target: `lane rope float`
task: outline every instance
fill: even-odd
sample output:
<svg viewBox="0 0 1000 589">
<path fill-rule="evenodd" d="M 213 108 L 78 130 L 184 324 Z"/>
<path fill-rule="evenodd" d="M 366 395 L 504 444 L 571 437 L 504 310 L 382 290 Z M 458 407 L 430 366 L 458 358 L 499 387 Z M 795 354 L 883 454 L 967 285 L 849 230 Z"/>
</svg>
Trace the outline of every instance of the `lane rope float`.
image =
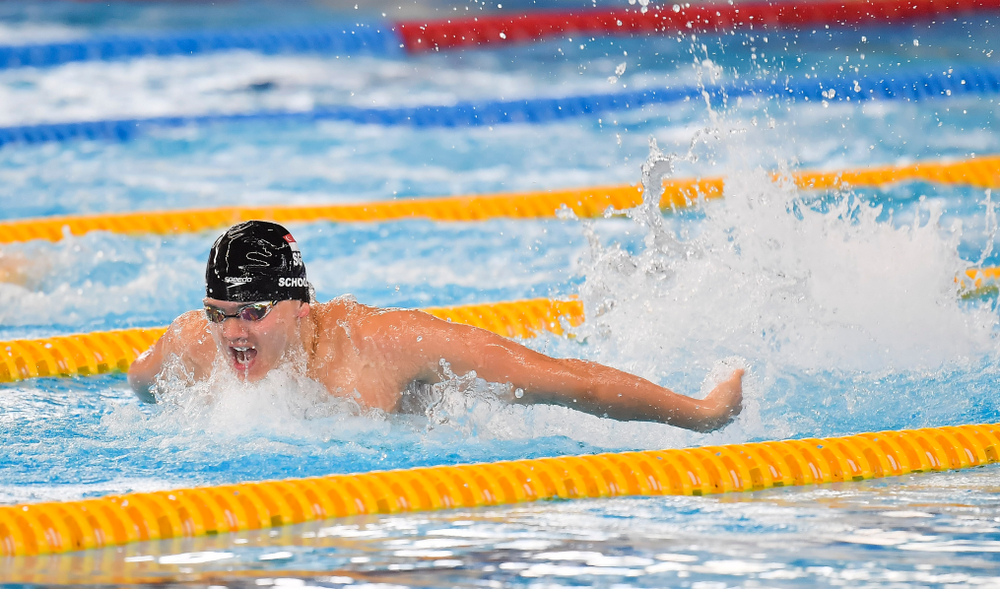
<svg viewBox="0 0 1000 589">
<path fill-rule="evenodd" d="M 502 505 L 543 500 L 668 495 L 696 496 L 838 482 L 858 481 L 915 473 L 961 469 L 997 463 L 1000 431 L 994 423 L 893 431 L 817 439 L 803 439 L 689 448 L 531 459 L 467 465 L 429 467 L 136 493 L 73 501 L 0 506 L 0 553 L 9 556 L 56 554 L 140 542 L 253 530 L 339 517 Z"/>
<path fill-rule="evenodd" d="M 43 377 L 87 376 L 118 371 L 126 372 L 133 361 L 166 332 L 166 327 L 154 327 L 117 330 L 34 339 L 23 339 L 0 342 L 0 383 Z M 441 319 L 482 328 L 506 337 L 530 338 L 543 331 L 564 335 L 564 321 L 570 326 L 581 325 L 584 315 L 582 303 L 577 300 L 558 300 L 541 298 L 517 301 L 427 308 L 424 311 Z"/>
<path fill-rule="evenodd" d="M 57 42 L 0 46 L 0 69 L 23 67 L 49 67 L 79 61 L 109 61 L 151 56 L 193 56 L 225 51 L 244 50 L 267 54 L 308 52 L 346 56 L 365 54 L 384 56 L 490 45 L 520 44 L 573 34 L 596 36 L 625 36 L 731 32 L 740 29 L 758 30 L 795 29 L 819 25 L 835 27 L 896 24 L 929 19 L 949 14 L 970 14 L 1000 10 L 1000 0 L 819 0 L 811 2 L 798 2 L 678 5 L 676 13 L 670 4 L 607 11 L 594 9 L 542 11 L 521 14 L 481 13 L 475 16 L 430 20 L 383 21 L 338 23 L 302 29 L 255 29 L 222 31 L 200 30 L 148 35 L 110 35 Z"/>
<path fill-rule="evenodd" d="M 753 2 L 723 3 L 711 2 L 674 4 L 667 2 L 641 9 L 637 7 L 606 12 L 591 10 L 565 11 L 543 11 L 518 15 L 490 15 L 433 21 L 400 22 L 398 28 L 408 51 L 412 53 L 454 48 L 523 43 L 568 35 L 634 36 L 655 34 L 726 33 L 739 29 L 759 30 L 796 29 L 822 25 L 832 27 L 892 25 L 957 13 L 969 14 L 1000 9 L 1000 0 L 820 0 L 811 2 Z"/>
<path fill-rule="evenodd" d="M 996 293 L 1000 293 L 1000 267 L 986 267 L 988 268 L 967 269 L 963 276 L 956 277 L 956 282 L 959 286 L 963 297 L 969 298 Z"/>
<path fill-rule="evenodd" d="M 392 31 L 394 25 L 388 22 L 359 23 L 354 22 L 301 29 L 256 29 L 221 31 L 185 31 L 166 34 L 140 35 L 110 35 L 47 43 L 0 46 L 0 69 L 24 67 L 50 67 L 74 62 L 91 61 L 115 61 L 143 57 L 193 56 L 235 50 L 253 51 L 265 54 L 294 53 L 318 53 L 342 56 L 369 54 L 383 56 L 394 56 L 402 53 L 400 37 Z"/>
<path fill-rule="evenodd" d="M 629 92 L 555 98 L 538 98 L 503 101 L 490 100 L 460 103 L 448 106 L 435 105 L 389 108 L 362 108 L 347 106 L 323 106 L 307 111 L 270 110 L 230 114 L 185 115 L 145 118 L 35 124 L 0 128 L 0 146 L 81 140 L 128 141 L 153 129 L 256 122 L 306 124 L 322 121 L 337 121 L 388 126 L 431 127 L 476 127 L 518 123 L 541 124 L 604 112 L 635 110 L 651 105 L 704 99 L 705 94 L 713 101 L 749 96 L 818 102 L 878 100 L 899 100 L 914 101 L 1000 93 L 1000 67 L 957 67 L 941 72 L 899 72 L 888 75 L 840 77 L 825 79 L 742 80 L 720 85 L 655 88 Z"/>
<path fill-rule="evenodd" d="M 641 187 L 621 185 L 523 193 L 412 199 L 337 205 L 282 205 L 165 211 L 147 211 L 74 216 L 58 216 L 0 221 L 0 243 L 13 243 L 41 239 L 57 241 L 68 235 L 80 236 L 93 231 L 106 231 L 114 233 L 171 235 L 223 228 L 245 220 L 260 219 L 284 223 L 327 221 L 338 222 L 380 222 L 419 218 L 437 221 L 478 221 L 497 218 L 525 219 L 554 218 L 564 206 L 581 218 L 601 217 L 610 208 L 620 211 L 642 203 Z M 792 173 L 790 178 L 803 190 L 826 190 L 853 187 L 878 187 L 900 182 L 921 181 L 946 185 L 965 185 L 980 189 L 1000 188 L 1000 155 L 953 162 L 923 162 L 907 165 L 823 172 L 809 171 Z M 722 198 L 724 181 L 722 177 L 666 180 L 660 205 L 663 210 L 683 209 L 702 199 Z"/>
</svg>

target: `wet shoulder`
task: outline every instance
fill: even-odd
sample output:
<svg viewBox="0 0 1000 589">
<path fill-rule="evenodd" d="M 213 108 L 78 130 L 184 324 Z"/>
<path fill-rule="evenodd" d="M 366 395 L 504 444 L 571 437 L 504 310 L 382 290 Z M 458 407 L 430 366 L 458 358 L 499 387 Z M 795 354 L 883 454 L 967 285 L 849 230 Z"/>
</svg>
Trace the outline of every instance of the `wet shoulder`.
<svg viewBox="0 0 1000 589">
<path fill-rule="evenodd" d="M 186 338 L 201 333 L 208 332 L 208 322 L 203 311 L 192 310 L 184 313 L 176 318 L 169 327 L 169 331 L 177 336 Z"/>
<path fill-rule="evenodd" d="M 170 335 L 188 345 L 207 345 L 212 343 L 207 319 L 203 311 L 197 310 L 192 310 L 181 315 L 170 325 Z"/>
<path fill-rule="evenodd" d="M 358 302 L 351 297 L 344 296 L 316 306 L 316 317 L 323 330 L 339 327 L 348 332 L 353 338 L 377 342 L 387 339 L 395 339 L 393 336 L 408 328 L 412 322 L 411 317 L 415 311 L 395 308 L 384 308 L 366 305 Z"/>
<path fill-rule="evenodd" d="M 311 303 L 311 313 L 322 333 L 330 333 L 337 330 L 343 330 L 350 333 L 359 331 L 366 321 L 370 313 L 378 309 L 357 302 L 352 296 L 345 295 L 323 303 Z"/>
</svg>

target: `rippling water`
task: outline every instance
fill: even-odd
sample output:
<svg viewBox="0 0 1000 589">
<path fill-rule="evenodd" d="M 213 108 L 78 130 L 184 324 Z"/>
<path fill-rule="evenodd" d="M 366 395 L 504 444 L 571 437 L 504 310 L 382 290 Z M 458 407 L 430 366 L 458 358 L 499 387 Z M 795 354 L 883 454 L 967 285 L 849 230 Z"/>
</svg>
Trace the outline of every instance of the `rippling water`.
<svg viewBox="0 0 1000 589">
<path fill-rule="evenodd" d="M 84 142 L 0 148 L 0 218 L 240 204 L 344 202 L 638 182 L 651 135 L 675 160 L 676 176 L 725 175 L 726 198 L 651 224 L 640 215 L 593 220 L 300 224 L 292 227 L 322 301 L 348 292 L 369 305 L 428 306 L 580 294 L 591 319 L 570 339 L 543 337 L 524 343 L 549 354 L 600 360 L 691 395 L 703 394 L 727 361 L 747 364 L 747 409 L 734 425 L 714 435 L 694 434 L 651 423 L 619 423 L 560 408 L 507 406 L 480 385 L 470 393 L 444 387 L 445 403 L 429 416 L 354 415 L 282 374 L 258 388 L 227 387 L 208 408 L 178 402 L 141 406 L 120 376 L 37 380 L 0 386 L 0 502 L 42 501 L 216 483 L 501 459 L 733 442 L 999 420 L 996 300 L 959 298 L 953 277 L 973 264 L 1000 265 L 990 211 L 996 196 L 980 190 L 918 183 L 832 195 L 801 193 L 768 179 L 767 170 L 856 167 L 999 153 L 996 96 L 920 102 L 790 104 L 769 100 L 659 106 L 550 124 L 471 129 L 407 129 L 345 124 L 235 124 L 154 132 L 129 143 Z M 997 585 L 996 467 L 965 472 L 707 498 L 643 498 L 569 502 L 330 521 L 258 533 L 134 546 L 71 556 L 6 561 L 0 579 L 10 583 L 53 580 L 244 585 L 567 586 L 946 586 Z M 504 50 L 347 61 L 312 55 L 263 56 L 243 53 L 0 71 L 0 125 L 330 105 L 387 106 L 454 103 L 459 100 L 569 95 L 759 75 L 880 75 L 992 62 L 995 16 L 850 32 L 742 33 L 723 37 L 561 40 Z M 17 267 L 10 282 L 0 282 L 0 339 L 165 324 L 202 298 L 204 261 L 215 234 L 160 237 L 93 234 L 60 241 L 5 245 L 0 252 Z M 87 35 L 97 31 L 162 29 L 230 16 L 234 25 L 260 24 L 261 14 L 281 13 L 279 25 L 345 16 L 317 5 L 208 7 L 173 5 L 111 7 L 55 3 L 45 15 L 25 3 L 0 7 L 0 28 L 14 43 Z"/>
</svg>

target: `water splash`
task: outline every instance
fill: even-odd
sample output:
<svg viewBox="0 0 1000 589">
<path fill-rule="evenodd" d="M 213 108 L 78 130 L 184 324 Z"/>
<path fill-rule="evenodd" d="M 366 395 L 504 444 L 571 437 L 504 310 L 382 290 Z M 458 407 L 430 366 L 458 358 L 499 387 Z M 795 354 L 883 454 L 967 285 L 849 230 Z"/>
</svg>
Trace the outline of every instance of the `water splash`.
<svg viewBox="0 0 1000 589">
<path fill-rule="evenodd" d="M 649 158 L 643 167 L 644 203 L 627 213 L 646 234 L 643 249 L 633 254 L 615 243 L 605 247 L 593 238 L 580 292 L 590 321 L 577 332 L 589 342 L 594 358 L 663 383 L 677 383 L 689 387 L 720 358 L 732 356 L 747 358 L 755 374 L 763 379 L 765 404 L 788 392 L 788 378 L 800 385 L 817 386 L 810 378 L 823 373 L 840 375 L 842 388 L 890 374 L 934 374 L 995 364 L 997 315 L 991 302 L 967 303 L 958 298 L 955 277 L 971 265 L 957 254 L 962 232 L 960 221 L 943 228 L 941 206 L 923 202 L 922 213 L 907 225 L 895 226 L 890 213 L 847 192 L 823 199 L 799 191 L 788 178 L 774 179 L 760 169 L 728 175 L 724 202 L 702 203 L 698 227 L 657 216 L 658 186 L 671 161 L 651 141 Z M 793 423 L 797 416 L 773 417 L 775 422 Z M 883 398 L 883 411 L 893 412 L 891 399 Z M 788 430 L 797 431 L 804 419 Z"/>
<path fill-rule="evenodd" d="M 231 366 L 219 358 L 207 380 L 196 381 L 177 358 L 169 359 L 151 391 L 157 400 L 157 408 L 147 417 L 135 411 L 117 411 L 105 419 L 105 424 L 116 435 L 129 435 L 140 431 L 184 439 L 192 436 L 229 442 L 261 437 L 277 440 L 297 440 L 313 442 L 352 439 L 385 428 L 385 420 L 375 413 L 363 411 L 353 399 L 330 395 L 323 386 L 305 375 L 304 358 L 292 353 L 260 380 L 255 382 L 240 381 Z"/>
<path fill-rule="evenodd" d="M 991 189 L 986 189 L 983 203 L 985 208 L 985 232 L 986 242 L 975 266 L 983 266 L 993 251 L 994 243 L 997 233 L 998 227 L 996 211 L 996 204 L 991 200 L 992 193 Z"/>
</svg>

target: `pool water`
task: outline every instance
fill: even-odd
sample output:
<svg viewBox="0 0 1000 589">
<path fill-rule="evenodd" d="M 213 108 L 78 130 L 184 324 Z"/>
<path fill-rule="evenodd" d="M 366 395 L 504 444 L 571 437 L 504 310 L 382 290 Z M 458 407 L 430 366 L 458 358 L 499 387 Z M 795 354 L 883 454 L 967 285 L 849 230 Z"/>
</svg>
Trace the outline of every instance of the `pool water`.
<svg viewBox="0 0 1000 589">
<path fill-rule="evenodd" d="M 853 168 L 1000 153 L 996 95 L 924 101 L 797 103 L 761 98 L 654 106 L 539 125 L 420 129 L 339 123 L 238 123 L 151 131 L 131 141 L 11 145 L 0 149 L 0 218 L 271 203 L 330 203 L 636 183 L 654 137 L 659 150 L 675 156 L 675 176 L 726 176 L 726 198 L 650 223 L 640 214 L 593 220 L 496 220 L 480 223 L 314 223 L 292 225 L 320 301 L 349 293 L 368 305 L 419 307 L 579 294 L 591 319 L 569 339 L 546 335 L 523 343 L 544 353 L 601 361 L 697 397 L 735 365 L 748 366 L 746 409 L 733 425 L 713 434 L 697 434 L 651 423 L 610 421 L 559 407 L 506 405 L 503 390 L 464 378 L 438 387 L 439 400 L 423 415 L 367 414 L 330 400 L 293 374 L 275 374 L 259 386 L 166 387 L 157 406 L 139 404 L 120 375 L 0 384 L 0 503 L 69 499 L 195 485 L 530 457 L 697 445 L 999 421 L 997 299 L 961 299 L 953 278 L 967 267 L 1000 265 L 994 208 L 1000 195 L 964 187 L 915 183 L 836 194 L 800 192 L 768 179 L 768 170 Z M 710 498 L 639 498 L 570 502 L 335 520 L 256 533 L 147 544 L 55 557 L 4 560 L 0 582 L 262 586 L 734 586 L 996 586 L 999 469 L 986 469 Z M 880 76 L 994 63 L 997 14 L 879 28 L 624 39 L 563 39 L 504 49 L 389 58 L 233 53 L 0 70 L 0 126 L 164 115 L 308 109 L 323 105 L 393 106 L 596 93 L 760 76 Z M 163 237 L 90 234 L 60 241 L 4 245 L 0 252 L 20 265 L 17 281 L 0 284 L 0 340 L 168 323 L 202 299 L 204 263 L 215 233 Z M 43 12 L 30 3 L 7 2 L 0 10 L 0 29 L 12 43 L 208 25 L 263 26 L 382 16 L 310 3 L 203 6 L 184 3 L 98 6 L 54 2 Z"/>
</svg>

